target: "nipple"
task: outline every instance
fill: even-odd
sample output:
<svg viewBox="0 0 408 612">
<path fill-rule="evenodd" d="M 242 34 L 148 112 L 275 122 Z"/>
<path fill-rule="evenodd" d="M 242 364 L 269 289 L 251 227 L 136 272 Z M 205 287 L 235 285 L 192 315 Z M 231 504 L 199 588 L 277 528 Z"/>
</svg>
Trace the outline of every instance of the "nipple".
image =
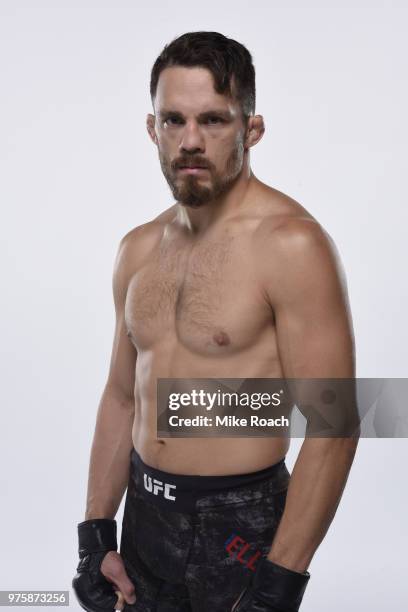
<svg viewBox="0 0 408 612">
<path fill-rule="evenodd" d="M 213 335 L 213 340 L 220 346 L 224 346 L 230 344 L 230 339 L 227 333 L 220 331 Z"/>
</svg>

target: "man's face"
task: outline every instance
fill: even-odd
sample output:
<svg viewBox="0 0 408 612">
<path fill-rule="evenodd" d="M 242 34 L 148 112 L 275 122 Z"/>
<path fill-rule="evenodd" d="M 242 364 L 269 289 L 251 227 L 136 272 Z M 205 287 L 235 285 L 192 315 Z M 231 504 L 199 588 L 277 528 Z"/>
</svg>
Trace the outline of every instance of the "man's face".
<svg viewBox="0 0 408 612">
<path fill-rule="evenodd" d="M 230 189 L 239 175 L 243 165 L 245 134 L 245 128 L 239 103 L 215 92 L 211 73 L 206 68 L 196 67 L 190 68 L 175 66 L 167 68 L 160 74 L 155 101 L 155 122 L 154 129 L 161 167 L 175 199 L 186 206 L 197 207 L 207 203 Z"/>
</svg>

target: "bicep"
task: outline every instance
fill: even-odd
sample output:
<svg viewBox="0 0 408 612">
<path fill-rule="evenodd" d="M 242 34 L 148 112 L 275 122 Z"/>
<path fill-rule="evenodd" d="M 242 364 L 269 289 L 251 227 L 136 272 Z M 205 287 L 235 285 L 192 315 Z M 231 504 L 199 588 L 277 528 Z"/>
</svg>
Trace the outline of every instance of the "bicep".
<svg viewBox="0 0 408 612">
<path fill-rule="evenodd" d="M 131 258 L 129 253 L 130 247 L 126 240 L 122 240 L 119 247 L 114 266 L 112 285 L 116 316 L 115 329 L 107 383 L 107 387 L 115 393 L 122 396 L 126 399 L 134 400 L 135 371 L 137 352 L 135 348 L 127 334 L 127 330 L 125 318 L 125 306 L 127 290 L 130 278 L 129 262 Z"/>
<path fill-rule="evenodd" d="M 282 233 L 275 246 L 274 272 L 270 274 L 268 285 L 268 294 L 275 316 L 276 332 L 279 354 L 284 376 L 288 378 L 346 378 L 354 376 L 354 341 L 346 285 L 340 263 L 333 246 L 320 227 L 308 224 Z"/>
<path fill-rule="evenodd" d="M 116 319 L 115 329 L 108 377 L 107 386 L 118 394 L 122 395 L 125 399 L 134 400 L 135 372 L 137 353 L 135 348 L 127 335 L 127 331 L 123 312 Z"/>
</svg>

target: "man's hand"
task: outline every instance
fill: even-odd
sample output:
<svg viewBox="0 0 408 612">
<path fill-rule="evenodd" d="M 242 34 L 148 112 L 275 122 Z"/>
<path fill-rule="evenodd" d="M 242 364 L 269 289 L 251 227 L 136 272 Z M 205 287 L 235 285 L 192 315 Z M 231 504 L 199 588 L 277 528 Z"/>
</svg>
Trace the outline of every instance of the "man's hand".
<svg viewBox="0 0 408 612">
<path fill-rule="evenodd" d="M 116 587 L 115 592 L 118 596 L 118 601 L 115 609 L 123 610 L 125 602 L 129 604 L 134 604 L 136 600 L 135 593 L 135 589 L 133 584 L 129 578 L 126 572 L 123 560 L 119 553 L 110 550 L 104 557 L 100 567 L 100 570 L 104 577 Z"/>
<path fill-rule="evenodd" d="M 89 612 L 111 612 L 115 609 L 121 610 L 125 603 L 133 604 L 136 600 L 134 587 L 126 572 L 123 560 L 117 551 L 116 530 L 116 521 L 109 519 L 92 519 L 78 524 L 79 550 L 80 561 L 77 567 L 77 573 L 72 582 L 73 589 L 82 608 Z"/>
<path fill-rule="evenodd" d="M 263 557 L 257 568 L 256 572 L 250 585 L 241 594 L 239 598 L 233 607 L 231 612 L 298 612 L 310 575 L 308 572 L 300 573 L 287 569 L 272 562 Z"/>
</svg>

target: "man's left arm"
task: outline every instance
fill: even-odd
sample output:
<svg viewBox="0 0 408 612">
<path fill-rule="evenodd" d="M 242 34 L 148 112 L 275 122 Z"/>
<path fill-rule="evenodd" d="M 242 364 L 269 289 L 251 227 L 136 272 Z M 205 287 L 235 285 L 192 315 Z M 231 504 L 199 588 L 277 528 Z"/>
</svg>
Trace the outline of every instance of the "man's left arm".
<svg viewBox="0 0 408 612">
<path fill-rule="evenodd" d="M 265 293 L 274 313 L 279 354 L 285 378 L 307 379 L 314 378 L 355 378 L 355 361 L 354 338 L 345 277 L 333 241 L 316 221 L 305 220 L 292 220 L 271 234 L 269 244 L 266 240 L 263 248 L 269 248 L 269 256 L 264 252 L 264 281 Z M 284 512 L 267 558 L 277 564 L 297 572 L 304 572 L 325 535 L 336 512 L 356 450 L 359 437 L 318 438 L 307 437 L 304 441 L 291 476 Z M 273 263 L 268 269 L 268 261 Z"/>
</svg>

